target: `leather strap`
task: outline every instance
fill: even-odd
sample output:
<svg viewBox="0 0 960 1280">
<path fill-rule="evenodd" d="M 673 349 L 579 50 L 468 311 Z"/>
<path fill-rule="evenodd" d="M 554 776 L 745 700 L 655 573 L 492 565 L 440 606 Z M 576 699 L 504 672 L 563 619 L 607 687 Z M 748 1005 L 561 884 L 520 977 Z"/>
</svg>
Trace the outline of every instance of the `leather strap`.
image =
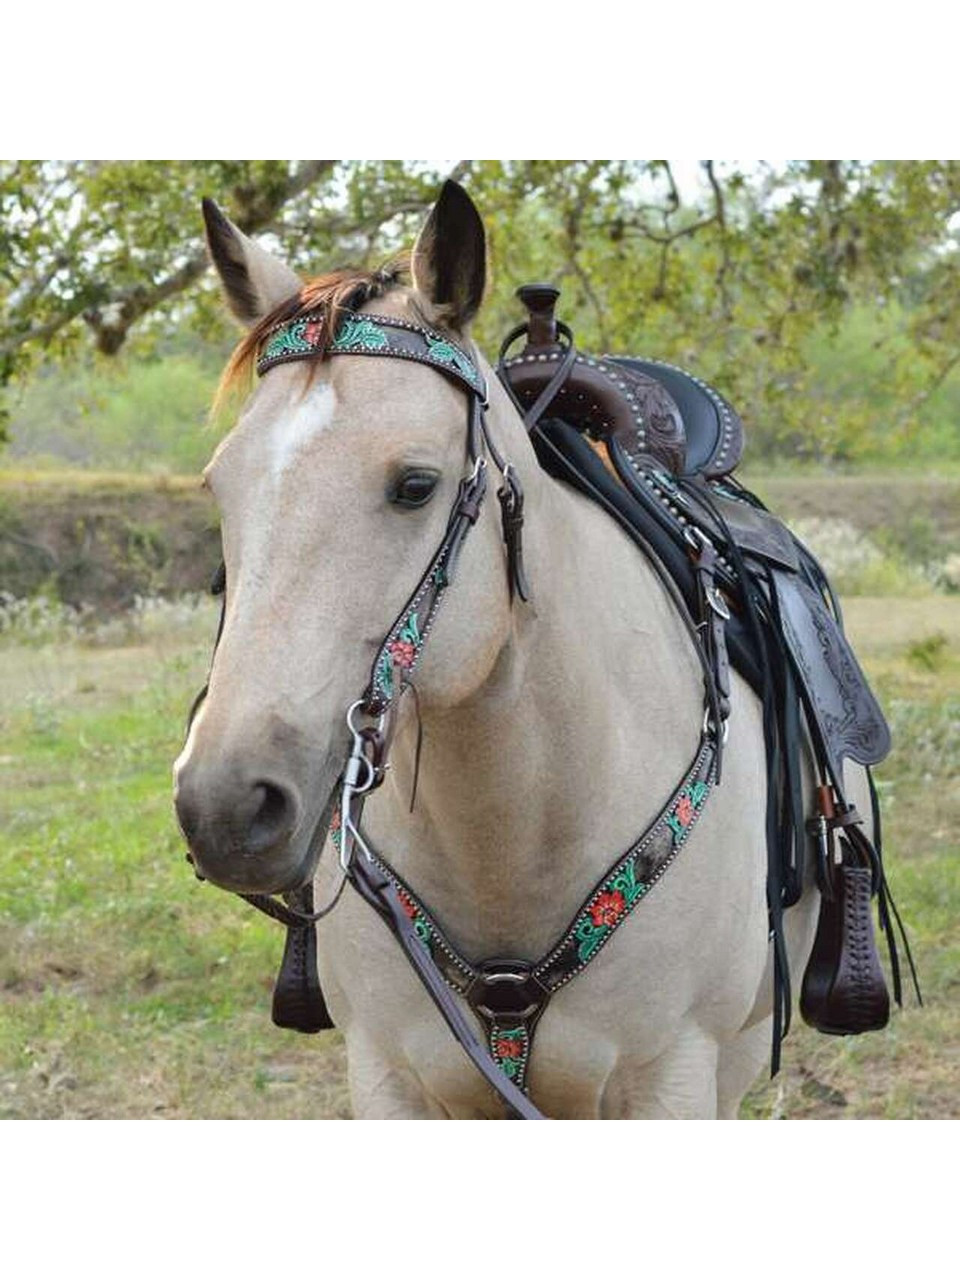
<svg viewBox="0 0 960 1280">
<path fill-rule="evenodd" d="M 393 317 L 344 310 L 339 314 L 336 335 L 329 342 L 321 312 L 280 322 L 267 337 L 257 363 L 257 372 L 261 376 L 278 364 L 337 355 L 395 357 L 428 365 L 461 384 L 468 393 L 486 400 L 486 386 L 479 368 L 467 353 L 449 338 L 433 330 Z"/>
<path fill-rule="evenodd" d="M 553 993 L 581 973 L 670 867 L 697 822 L 716 778 L 719 749 L 714 731 L 706 731 L 693 762 L 654 821 L 616 861 L 590 891 L 559 940 L 536 962 L 510 958 L 471 962 L 454 947 L 435 918 L 410 886 L 362 836 L 358 840 L 361 850 L 354 859 L 357 865 L 374 867 L 378 880 L 390 883 L 409 927 L 445 985 L 466 999 L 484 1027 L 490 1054 L 498 1069 L 523 1090 L 536 1027 Z"/>
<path fill-rule="evenodd" d="M 272 1005 L 272 1020 L 277 1026 L 310 1034 L 333 1028 L 334 1024 L 326 1005 L 318 977 L 316 927 L 312 921 L 288 928 L 281 968 L 275 984 Z M 313 911 L 313 887 L 311 883 L 298 892 L 299 905 L 304 914 L 309 917 Z"/>
<path fill-rule="evenodd" d="M 539 1120 L 546 1118 L 496 1064 L 485 1046 L 481 1044 L 445 982 L 443 976 L 415 930 L 389 878 L 362 852 L 352 861 L 350 873 L 351 882 L 363 898 L 374 908 L 397 939 L 408 960 L 459 1044 L 477 1069 L 499 1097 L 518 1118 Z"/>
</svg>

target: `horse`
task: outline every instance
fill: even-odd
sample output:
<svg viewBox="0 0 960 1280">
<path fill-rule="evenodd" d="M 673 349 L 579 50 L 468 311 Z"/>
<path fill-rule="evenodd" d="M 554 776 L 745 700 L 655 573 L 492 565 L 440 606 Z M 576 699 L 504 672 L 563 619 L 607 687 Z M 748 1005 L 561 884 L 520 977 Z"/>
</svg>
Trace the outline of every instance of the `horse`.
<svg viewBox="0 0 960 1280">
<path fill-rule="evenodd" d="M 198 873 L 217 886 L 246 895 L 285 893 L 313 883 L 317 902 L 337 901 L 316 931 L 322 993 L 345 1042 L 352 1113 L 358 1118 L 502 1118 L 505 1105 L 464 1055 L 385 924 L 357 892 L 338 892 L 337 799 L 353 726 L 347 718 L 393 619 L 401 614 L 446 533 L 464 475 L 464 419 L 470 390 L 421 359 L 373 359 L 361 348 L 329 358 L 336 316 L 434 335 L 471 359 L 485 387 L 485 434 L 523 486 L 525 593 L 509 590 L 501 525 L 492 506 L 476 510 L 444 608 L 435 616 L 411 697 L 399 699 L 388 770 L 366 809 L 364 847 L 387 850 L 399 884 L 413 886 L 460 956 L 543 956 L 620 851 L 653 823 L 696 751 L 703 725 L 702 671 L 689 633 L 652 563 L 597 506 L 541 469 L 516 406 L 469 337 L 486 285 L 486 238 L 481 216 L 466 191 L 447 182 L 416 241 L 405 273 L 345 268 L 305 282 L 205 201 L 208 246 L 229 305 L 248 331 L 226 370 L 226 384 L 238 386 L 277 327 L 299 316 L 327 329 L 316 359 L 276 359 L 257 384 L 202 475 L 221 511 L 227 598 L 209 683 L 174 768 L 176 812 Z M 760 703 L 752 688 L 732 671 L 722 777 L 669 870 L 584 970 L 556 990 L 539 1020 L 525 1086 L 543 1115 L 553 1118 L 733 1118 L 767 1058 L 771 1033 L 773 956 L 765 884 L 766 759 Z M 813 944 L 819 892 L 809 875 L 803 897 L 786 915 L 785 939 L 791 970 L 801 971 Z M 846 788 L 869 813 L 866 772 L 847 762 Z M 803 774 L 806 804 L 815 784 L 808 750 Z"/>
</svg>

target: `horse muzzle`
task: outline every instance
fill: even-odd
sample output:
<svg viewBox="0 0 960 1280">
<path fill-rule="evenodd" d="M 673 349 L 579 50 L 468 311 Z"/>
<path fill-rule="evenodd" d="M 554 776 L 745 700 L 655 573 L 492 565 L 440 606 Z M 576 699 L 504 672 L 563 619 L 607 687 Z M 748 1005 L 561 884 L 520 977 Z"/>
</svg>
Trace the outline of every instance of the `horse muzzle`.
<svg viewBox="0 0 960 1280">
<path fill-rule="evenodd" d="M 199 875 L 222 888 L 244 893 L 276 893 L 300 886 L 309 874 L 314 842 L 304 830 L 304 807 L 298 790 L 292 782 L 277 777 L 248 779 L 238 773 L 209 773 L 191 762 L 176 770 L 175 804 L 179 825 L 190 849 L 190 859 Z"/>
</svg>

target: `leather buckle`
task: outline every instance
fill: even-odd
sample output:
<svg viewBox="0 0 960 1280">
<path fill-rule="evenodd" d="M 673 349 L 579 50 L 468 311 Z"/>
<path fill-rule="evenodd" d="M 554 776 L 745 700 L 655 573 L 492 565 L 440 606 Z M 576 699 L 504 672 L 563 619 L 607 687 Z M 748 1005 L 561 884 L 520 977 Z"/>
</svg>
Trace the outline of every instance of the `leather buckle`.
<svg viewBox="0 0 960 1280">
<path fill-rule="evenodd" d="M 480 1015 L 492 1022 L 506 1018 L 526 1020 L 532 1017 L 543 1007 L 550 993 L 534 975 L 530 964 L 524 961 L 490 960 L 479 966 L 477 976 L 466 991 L 466 997 L 472 1008 Z"/>
</svg>

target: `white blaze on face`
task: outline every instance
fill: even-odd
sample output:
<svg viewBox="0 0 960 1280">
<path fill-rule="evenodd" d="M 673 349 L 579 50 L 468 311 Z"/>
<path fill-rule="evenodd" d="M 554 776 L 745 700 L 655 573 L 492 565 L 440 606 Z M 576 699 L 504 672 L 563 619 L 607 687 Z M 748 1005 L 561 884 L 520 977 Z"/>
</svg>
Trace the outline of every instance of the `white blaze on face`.
<svg viewBox="0 0 960 1280">
<path fill-rule="evenodd" d="M 279 481 L 290 466 L 296 463 L 300 454 L 332 420 L 336 402 L 335 394 L 331 384 L 317 380 L 303 398 L 298 399 L 292 408 L 285 414 L 279 415 L 271 430 L 269 448 L 270 467 L 274 480 Z"/>
</svg>

